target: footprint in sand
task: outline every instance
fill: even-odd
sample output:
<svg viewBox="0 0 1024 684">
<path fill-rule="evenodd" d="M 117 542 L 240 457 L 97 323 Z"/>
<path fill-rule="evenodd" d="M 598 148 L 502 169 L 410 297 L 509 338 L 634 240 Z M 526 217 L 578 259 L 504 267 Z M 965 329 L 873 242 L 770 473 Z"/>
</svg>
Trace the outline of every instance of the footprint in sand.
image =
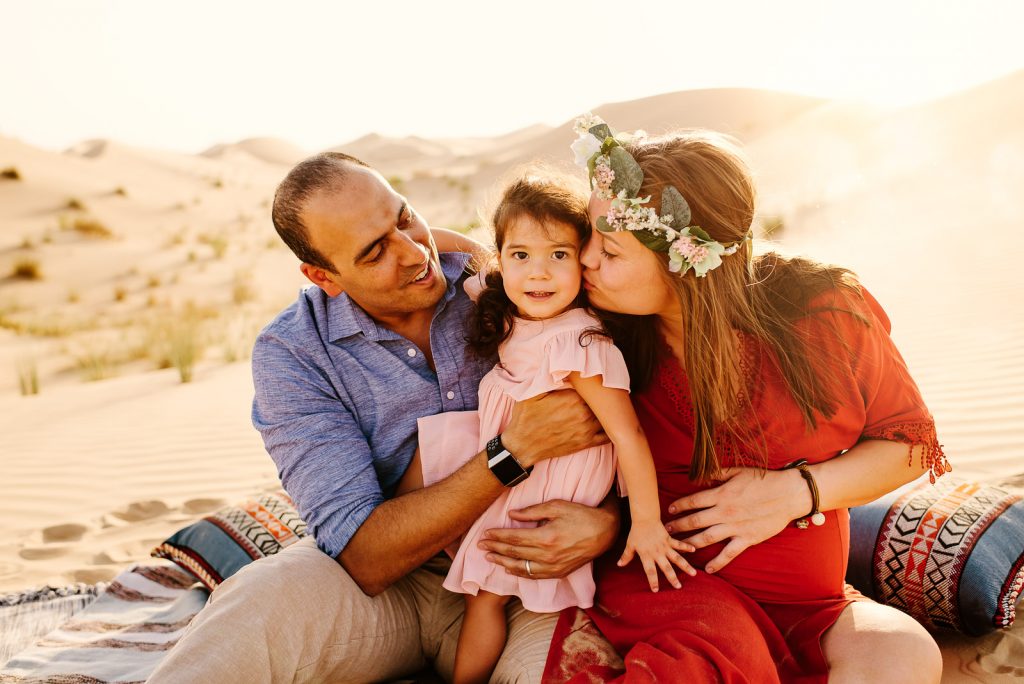
<svg viewBox="0 0 1024 684">
<path fill-rule="evenodd" d="M 203 514 L 217 509 L 224 506 L 227 502 L 223 499 L 217 498 L 199 498 L 186 501 L 182 508 L 184 512 L 192 514 Z"/>
<path fill-rule="evenodd" d="M 23 566 L 15 563 L 0 561 L 0 579 L 11 577 L 15 576 L 23 570 Z"/>
<path fill-rule="evenodd" d="M 88 530 L 86 526 L 79 524 L 70 523 L 47 527 L 42 530 L 42 538 L 44 543 L 67 542 L 79 541 Z"/>
<path fill-rule="evenodd" d="M 121 520 L 128 522 L 134 522 L 151 519 L 166 514 L 171 510 L 163 501 L 157 500 L 130 503 L 125 509 L 111 512 L 111 515 Z"/>
<path fill-rule="evenodd" d="M 26 560 L 44 560 L 59 557 L 67 554 L 71 550 L 66 547 L 49 546 L 47 547 L 26 547 L 21 549 L 18 554 L 22 558 Z"/>
<path fill-rule="evenodd" d="M 70 575 L 72 581 L 88 584 L 92 584 L 109 581 L 118 574 L 119 570 L 115 568 L 87 568 L 74 570 Z"/>
</svg>

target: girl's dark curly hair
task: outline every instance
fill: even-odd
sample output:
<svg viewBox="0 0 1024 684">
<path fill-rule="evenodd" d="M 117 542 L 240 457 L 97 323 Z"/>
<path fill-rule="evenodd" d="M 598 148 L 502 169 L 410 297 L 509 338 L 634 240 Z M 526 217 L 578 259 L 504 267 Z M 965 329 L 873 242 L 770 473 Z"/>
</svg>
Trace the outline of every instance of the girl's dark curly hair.
<svg viewBox="0 0 1024 684">
<path fill-rule="evenodd" d="M 565 224 L 575 229 L 580 239 L 581 248 L 590 236 L 590 227 L 587 196 L 574 189 L 573 184 L 552 174 L 544 175 L 531 174 L 512 182 L 503 194 L 492 218 L 496 251 L 500 253 L 510 227 L 519 219 L 526 216 L 542 224 L 553 221 Z M 467 341 L 471 349 L 482 358 L 494 357 L 500 345 L 511 335 L 516 308 L 505 292 L 501 272 L 493 263 L 484 278 L 485 287 L 480 294 L 474 314 L 471 319 Z M 577 298 L 577 305 L 584 305 L 584 293 L 582 288 Z"/>
</svg>

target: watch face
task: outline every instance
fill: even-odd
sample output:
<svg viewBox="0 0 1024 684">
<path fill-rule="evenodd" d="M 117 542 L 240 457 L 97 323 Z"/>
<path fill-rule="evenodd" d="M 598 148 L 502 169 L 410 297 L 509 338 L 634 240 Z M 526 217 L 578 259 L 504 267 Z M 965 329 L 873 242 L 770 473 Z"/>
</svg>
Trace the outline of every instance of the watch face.
<svg viewBox="0 0 1024 684">
<path fill-rule="evenodd" d="M 508 451 L 503 451 L 488 461 L 489 468 L 502 484 L 506 486 L 512 486 L 525 478 L 528 473 Z"/>
</svg>

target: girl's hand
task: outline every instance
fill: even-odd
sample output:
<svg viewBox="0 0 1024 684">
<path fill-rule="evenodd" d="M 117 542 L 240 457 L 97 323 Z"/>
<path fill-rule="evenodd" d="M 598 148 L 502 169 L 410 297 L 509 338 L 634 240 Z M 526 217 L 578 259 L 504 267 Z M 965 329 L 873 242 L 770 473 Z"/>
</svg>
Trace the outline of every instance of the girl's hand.
<svg viewBox="0 0 1024 684">
<path fill-rule="evenodd" d="M 652 592 L 657 592 L 659 588 L 658 569 L 665 575 L 671 585 L 678 589 L 681 585 L 674 568 L 673 564 L 692 577 L 696 574 L 695 569 L 680 555 L 678 551 L 691 552 L 696 549 L 687 542 L 672 538 L 667 532 L 664 525 L 657 518 L 646 521 L 634 521 L 627 539 L 625 549 L 617 564 L 621 567 L 629 563 L 635 555 L 639 555 Z"/>
<path fill-rule="evenodd" d="M 725 468 L 722 473 L 722 484 L 677 500 L 670 505 L 669 514 L 682 514 L 664 526 L 668 532 L 679 533 L 704 530 L 686 539 L 698 549 L 725 540 L 729 540 L 720 554 L 706 564 L 705 569 L 709 574 L 719 571 L 746 549 L 777 534 L 794 520 L 807 514 L 811 507 L 810 493 L 798 470 L 763 471 L 753 468 Z"/>
</svg>

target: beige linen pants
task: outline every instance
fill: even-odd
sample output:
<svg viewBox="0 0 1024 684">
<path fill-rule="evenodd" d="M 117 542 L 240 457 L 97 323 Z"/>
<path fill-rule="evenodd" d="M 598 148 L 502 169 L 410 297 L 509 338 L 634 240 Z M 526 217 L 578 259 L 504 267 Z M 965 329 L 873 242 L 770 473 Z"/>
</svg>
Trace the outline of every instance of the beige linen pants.
<svg viewBox="0 0 1024 684">
<path fill-rule="evenodd" d="M 337 562 L 319 550 L 310 536 L 271 557 L 252 563 L 222 584 L 148 681 L 153 684 L 320 682 L 380 682 L 414 673 L 430 663 L 441 676 L 450 681 L 464 606 L 463 596 L 449 592 L 441 586 L 449 564 L 447 559 L 435 558 L 376 597 L 367 597 Z M 526 684 L 540 682 L 557 614 L 536 614 L 524 610 L 517 599 L 509 603 L 509 638 L 491 681 Z"/>
</svg>

